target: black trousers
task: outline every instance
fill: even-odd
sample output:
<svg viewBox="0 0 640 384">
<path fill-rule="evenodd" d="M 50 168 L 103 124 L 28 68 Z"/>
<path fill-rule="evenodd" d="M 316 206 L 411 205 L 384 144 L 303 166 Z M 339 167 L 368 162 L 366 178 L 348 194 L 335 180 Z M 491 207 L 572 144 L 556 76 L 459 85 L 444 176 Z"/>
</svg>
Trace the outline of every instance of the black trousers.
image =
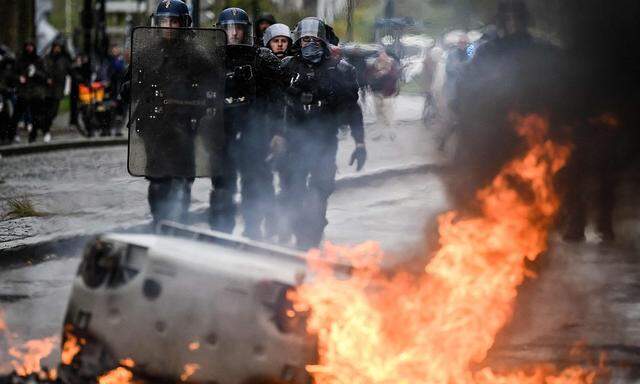
<svg viewBox="0 0 640 384">
<path fill-rule="evenodd" d="M 58 114 L 60 105 L 61 99 L 56 98 L 52 97 L 48 97 L 46 100 L 46 104 L 47 112 L 45 125 L 47 133 L 51 128 L 54 120 Z"/>
<path fill-rule="evenodd" d="M 286 165 L 280 169 L 281 193 L 278 198 L 279 203 L 283 210 L 279 216 L 296 238 L 296 246 L 301 249 L 308 249 L 319 245 L 323 237 L 325 228 L 328 223 L 326 215 L 328 200 L 335 188 L 337 141 L 335 133 L 309 131 L 302 129 L 291 129 L 287 132 L 288 150 Z"/>
<path fill-rule="evenodd" d="M 47 134 L 49 130 L 46 124 L 47 118 L 47 104 L 45 98 L 30 98 L 18 97 L 15 114 L 15 118 L 16 124 L 19 120 L 30 116 L 33 128 L 29 134 L 29 142 L 33 142 L 36 140 L 38 131 L 42 131 L 43 134 Z"/>
<path fill-rule="evenodd" d="M 244 223 L 244 229 L 243 236 L 258 240 L 268 237 L 275 231 L 272 227 L 275 203 L 273 183 L 273 174 L 266 160 L 268 153 L 268 145 L 267 136 L 256 129 L 255 131 L 247 130 L 239 135 L 235 135 L 226 145 L 220 174 L 212 179 L 212 190 L 210 196 L 210 210 L 209 222 L 212 229 L 224 232 L 231 233 L 234 229 L 237 210 L 234 200 L 237 191 L 238 181 L 240 181 L 241 202 L 240 210 Z"/>
<path fill-rule="evenodd" d="M 188 218 L 188 213 L 191 200 L 191 190 L 194 178 L 168 178 L 149 178 L 148 201 L 153 218 L 153 226 L 156 230 L 161 221 L 170 221 L 186 223 Z"/>
<path fill-rule="evenodd" d="M 596 231 L 606 240 L 613 240 L 614 236 L 613 219 L 613 213 L 616 203 L 616 189 L 619 178 L 619 167 L 616 161 L 617 150 L 615 137 L 604 134 L 595 137 L 579 138 L 575 139 L 575 147 L 567 164 L 559 176 L 560 188 L 562 195 L 562 210 L 564 222 L 564 237 L 568 240 L 579 240 L 583 239 L 590 211 L 594 213 Z"/>
<path fill-rule="evenodd" d="M 3 95 L 3 102 L 2 109 L 0 112 L 0 144 L 8 143 L 12 142 L 16 134 L 16 122 L 14 118 L 15 110 L 13 102 L 8 95 Z"/>
</svg>

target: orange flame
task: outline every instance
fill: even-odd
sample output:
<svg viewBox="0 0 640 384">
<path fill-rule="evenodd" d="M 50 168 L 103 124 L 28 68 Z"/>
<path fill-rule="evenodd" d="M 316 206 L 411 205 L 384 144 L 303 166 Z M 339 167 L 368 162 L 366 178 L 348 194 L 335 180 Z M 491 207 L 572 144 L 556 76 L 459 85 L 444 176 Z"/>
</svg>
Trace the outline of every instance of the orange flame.
<svg viewBox="0 0 640 384">
<path fill-rule="evenodd" d="M 99 377 L 97 382 L 100 384 L 128 384 L 132 383 L 133 376 L 132 372 L 128 369 L 124 367 L 118 367 Z"/>
<path fill-rule="evenodd" d="M 188 363 L 184 365 L 184 370 L 179 379 L 183 382 L 187 381 L 196 371 L 200 369 L 200 365 L 195 363 Z"/>
<path fill-rule="evenodd" d="M 80 351 L 82 347 L 80 346 L 86 343 L 85 339 L 79 339 L 70 331 L 72 330 L 69 325 L 65 330 L 65 341 L 61 353 L 61 362 L 66 365 L 71 365 L 75 357 Z"/>
<path fill-rule="evenodd" d="M 302 285 L 294 295 L 294 310 L 301 312 L 312 308 L 307 331 L 317 335 L 319 343 L 319 363 L 306 367 L 317 383 L 532 383 L 592 383 L 595 375 L 589 370 L 573 367 L 556 374 L 548 369 L 538 368 L 533 372 L 498 375 L 489 368 L 479 370 L 472 367 L 484 360 L 498 333 L 511 318 L 518 287 L 529 274 L 525 266 L 525 259 L 533 260 L 546 249 L 548 228 L 559 205 L 552 186 L 552 176 L 562 168 L 571 150 L 545 139 L 548 129 L 546 120 L 536 115 L 514 118 L 517 131 L 527 141 L 529 152 L 505 166 L 491 184 L 477 193 L 481 214 L 474 217 L 462 217 L 456 212 L 448 212 L 439 217 L 440 246 L 420 277 L 401 272 L 390 277 L 381 273 L 379 263 L 383 255 L 377 243 L 369 242 L 350 248 L 326 244 L 322 251 L 315 250 L 309 255 L 327 260 L 348 260 L 356 268 L 348 280 L 340 279 L 320 263 L 309 263 L 317 276 L 313 283 Z"/>
<path fill-rule="evenodd" d="M 49 337 L 39 340 L 29 340 L 26 343 L 19 347 L 11 347 L 8 353 L 16 359 L 11 362 L 18 376 L 26 376 L 34 373 L 38 373 L 42 371 L 40 362 L 43 358 L 48 357 L 51 353 L 57 340 L 55 337 Z"/>
</svg>

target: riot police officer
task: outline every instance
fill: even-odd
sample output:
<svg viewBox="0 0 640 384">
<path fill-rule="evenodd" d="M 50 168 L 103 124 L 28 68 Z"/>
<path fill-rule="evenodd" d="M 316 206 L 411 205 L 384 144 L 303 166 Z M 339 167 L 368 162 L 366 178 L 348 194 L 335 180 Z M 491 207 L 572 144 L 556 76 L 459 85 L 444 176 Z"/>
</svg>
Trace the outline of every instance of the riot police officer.
<svg viewBox="0 0 640 384">
<path fill-rule="evenodd" d="M 210 54 L 201 47 L 203 42 L 196 41 L 200 35 L 190 29 L 191 18 L 186 4 L 179 0 L 161 0 L 152 19 L 154 28 L 141 29 L 134 32 L 132 48 L 132 63 L 126 76 L 127 80 L 124 86 L 124 99 L 131 99 L 131 114 L 129 142 L 129 172 L 136 176 L 145 176 L 149 181 L 148 200 L 155 228 L 161 220 L 186 221 L 191 198 L 191 188 L 195 177 L 202 175 L 200 160 L 203 151 L 196 148 L 196 143 L 205 140 L 202 120 L 207 118 L 207 113 L 215 113 L 212 101 L 215 97 L 215 77 L 210 74 L 215 72 Z"/>
<path fill-rule="evenodd" d="M 265 30 L 262 41 L 265 47 L 269 48 L 280 60 L 284 59 L 288 54 L 292 44 L 290 28 L 286 25 L 281 23 L 277 23 L 270 26 Z"/>
<path fill-rule="evenodd" d="M 274 127 L 273 134 L 270 144 L 270 152 L 268 158 L 270 164 L 273 170 L 278 173 L 280 186 L 286 184 L 286 178 L 288 174 L 284 171 L 287 165 L 286 150 L 286 141 L 284 138 L 284 116 L 285 100 L 283 87 L 272 87 L 272 105 L 270 117 Z M 282 60 L 289 55 L 290 50 L 292 43 L 290 28 L 284 24 L 278 23 L 272 25 L 265 30 L 263 37 L 263 44 L 273 52 L 278 59 Z M 280 242 L 286 244 L 290 242 L 291 236 L 291 232 L 288 228 L 286 195 L 281 191 L 276 197 L 276 208 L 269 226 L 269 237 L 277 235 Z"/>
<path fill-rule="evenodd" d="M 277 23 L 275 17 L 271 14 L 265 13 L 256 18 L 254 22 L 254 36 L 257 46 L 262 46 L 266 47 L 263 42 L 263 36 L 266 30 L 271 26 Z"/>
<path fill-rule="evenodd" d="M 226 76 L 224 116 L 226 138 L 224 168 L 220 176 L 212 178 L 212 189 L 210 197 L 210 225 L 213 229 L 225 232 L 232 232 L 235 226 L 235 208 L 233 198 L 236 192 L 238 172 L 241 176 L 241 211 L 244 222 L 244 236 L 256 239 L 264 238 L 262 227 L 263 223 L 268 226 L 274 203 L 273 176 L 266 161 L 273 128 L 270 117 L 271 100 L 273 89 L 278 87 L 282 80 L 278 59 L 267 48 L 259 48 L 254 45 L 252 27 L 246 12 L 239 8 L 228 8 L 221 12 L 216 26 L 227 32 L 226 61 Z"/>
<path fill-rule="evenodd" d="M 296 54 L 283 60 L 282 67 L 289 81 L 286 90 L 286 115 L 287 123 L 285 135 L 287 146 L 288 165 L 283 172 L 286 176 L 281 186 L 285 195 L 284 200 L 288 202 L 288 215 L 297 246 L 304 250 L 318 245 L 322 238 L 326 224 L 327 201 L 334 189 L 336 168 L 337 134 L 340 126 L 349 125 L 356 144 L 350 164 L 357 162 L 357 171 L 361 170 L 366 160 L 362 111 L 358 104 L 358 85 L 354 67 L 343 60 L 332 57 L 328 45 L 327 26 L 318 18 L 309 17 L 300 21 L 294 29 L 293 37 Z"/>
</svg>

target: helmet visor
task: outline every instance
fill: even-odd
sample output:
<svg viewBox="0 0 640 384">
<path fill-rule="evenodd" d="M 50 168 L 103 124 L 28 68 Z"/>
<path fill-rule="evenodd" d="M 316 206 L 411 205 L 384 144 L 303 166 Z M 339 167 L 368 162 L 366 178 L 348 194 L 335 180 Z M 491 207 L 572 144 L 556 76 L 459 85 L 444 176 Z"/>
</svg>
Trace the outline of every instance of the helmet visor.
<svg viewBox="0 0 640 384">
<path fill-rule="evenodd" d="M 158 14 L 153 17 L 153 22 L 152 26 L 156 27 L 169 28 L 175 28 L 188 27 L 188 16 L 172 14 L 166 13 Z"/>
<path fill-rule="evenodd" d="M 246 23 L 222 23 L 220 27 L 226 32 L 227 36 L 227 44 L 232 45 L 254 45 L 252 29 L 250 24 Z"/>
<path fill-rule="evenodd" d="M 314 37 L 326 42 L 326 28 L 323 22 L 317 19 L 308 18 L 300 21 L 297 25 L 293 34 L 293 40 L 296 45 L 300 44 L 300 40 L 304 37 Z"/>
</svg>

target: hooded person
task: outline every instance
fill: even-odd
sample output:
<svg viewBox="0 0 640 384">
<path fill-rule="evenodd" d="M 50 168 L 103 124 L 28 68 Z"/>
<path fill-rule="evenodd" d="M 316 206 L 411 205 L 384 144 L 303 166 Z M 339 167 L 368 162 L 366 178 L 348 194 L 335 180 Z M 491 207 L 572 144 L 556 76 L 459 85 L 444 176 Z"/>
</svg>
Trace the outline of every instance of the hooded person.
<svg viewBox="0 0 640 384">
<path fill-rule="evenodd" d="M 0 144 L 10 144 L 16 137 L 14 116 L 15 96 L 14 89 L 16 84 L 15 71 L 15 66 L 16 62 L 14 54 L 5 45 L 0 45 Z"/>
<path fill-rule="evenodd" d="M 262 46 L 266 47 L 263 42 L 263 36 L 267 28 L 277 23 L 275 18 L 272 14 L 266 13 L 256 18 L 254 22 L 254 33 L 255 41 L 257 46 Z"/>
<path fill-rule="evenodd" d="M 46 126 L 45 142 L 50 140 L 50 133 L 48 133 L 54 120 L 58 113 L 60 103 L 64 95 L 67 76 L 71 74 L 72 60 L 71 55 L 67 52 L 64 44 L 60 41 L 54 41 L 52 44 L 48 54 L 44 57 L 44 63 L 47 75 L 48 90 L 46 100 L 47 107 Z"/>
<path fill-rule="evenodd" d="M 15 118 L 19 121 L 26 123 L 29 131 L 29 142 L 34 142 L 37 136 L 37 131 L 42 131 L 44 135 L 48 134 L 46 124 L 46 113 L 47 113 L 45 100 L 47 93 L 47 75 L 43 61 L 37 54 L 36 47 L 33 42 L 28 42 L 24 44 L 23 49 L 16 63 L 16 74 L 18 79 L 17 94 L 17 102 Z"/>
</svg>

